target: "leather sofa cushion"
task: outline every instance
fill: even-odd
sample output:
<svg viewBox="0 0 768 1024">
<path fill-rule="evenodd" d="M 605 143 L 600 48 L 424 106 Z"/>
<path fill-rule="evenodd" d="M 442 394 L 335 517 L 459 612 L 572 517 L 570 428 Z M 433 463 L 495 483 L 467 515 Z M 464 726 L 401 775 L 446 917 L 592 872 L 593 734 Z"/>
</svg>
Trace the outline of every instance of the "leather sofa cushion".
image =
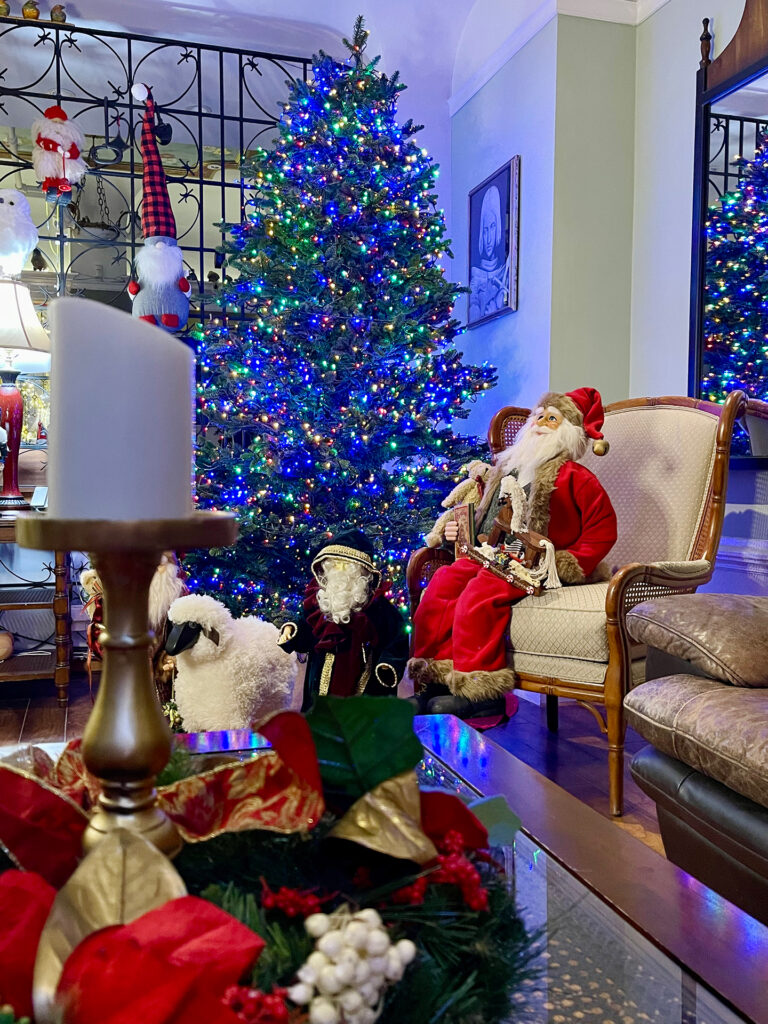
<svg viewBox="0 0 768 1024">
<path fill-rule="evenodd" d="M 763 806 L 768 808 L 768 689 L 741 689 L 706 678 L 688 675 L 675 675 L 649 681 L 631 691 L 625 699 L 627 722 L 657 749 Z"/>
<path fill-rule="evenodd" d="M 768 597 L 719 594 L 690 594 L 652 600 L 635 606 L 627 615 L 627 630 L 636 641 L 655 647 L 690 662 L 698 670 L 715 679 L 743 687 L 768 687 Z"/>
</svg>

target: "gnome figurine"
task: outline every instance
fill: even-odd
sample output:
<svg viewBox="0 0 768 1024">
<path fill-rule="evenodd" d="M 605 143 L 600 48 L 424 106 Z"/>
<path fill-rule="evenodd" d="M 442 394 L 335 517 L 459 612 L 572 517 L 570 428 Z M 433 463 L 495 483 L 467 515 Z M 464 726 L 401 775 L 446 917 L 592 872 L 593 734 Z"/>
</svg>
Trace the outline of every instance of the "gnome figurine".
<svg viewBox="0 0 768 1024">
<path fill-rule="evenodd" d="M 129 282 L 128 290 L 133 302 L 132 315 L 171 331 L 180 331 L 185 327 L 188 319 L 190 284 L 185 276 L 182 254 L 176 240 L 176 226 L 169 198 L 166 180 L 154 130 L 155 114 L 154 100 L 147 86 L 137 83 L 131 88 L 135 100 L 145 103 L 140 145 L 143 164 L 142 230 L 145 242 L 135 259 L 136 280 Z"/>
</svg>

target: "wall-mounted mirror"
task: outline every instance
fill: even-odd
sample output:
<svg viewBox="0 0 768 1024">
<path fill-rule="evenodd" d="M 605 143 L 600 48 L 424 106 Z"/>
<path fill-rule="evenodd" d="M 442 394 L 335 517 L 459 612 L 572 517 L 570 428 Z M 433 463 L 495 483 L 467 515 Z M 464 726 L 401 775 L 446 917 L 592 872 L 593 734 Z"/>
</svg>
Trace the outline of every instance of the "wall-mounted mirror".
<svg viewBox="0 0 768 1024">
<path fill-rule="evenodd" d="M 708 18 L 704 20 L 697 88 L 689 393 L 693 396 L 720 403 L 731 390 L 742 389 L 753 399 L 752 414 L 734 439 L 735 457 L 768 460 L 767 409 L 760 400 L 768 400 L 768 0 L 748 0 L 737 33 L 715 61 L 711 60 L 712 35 Z"/>
</svg>

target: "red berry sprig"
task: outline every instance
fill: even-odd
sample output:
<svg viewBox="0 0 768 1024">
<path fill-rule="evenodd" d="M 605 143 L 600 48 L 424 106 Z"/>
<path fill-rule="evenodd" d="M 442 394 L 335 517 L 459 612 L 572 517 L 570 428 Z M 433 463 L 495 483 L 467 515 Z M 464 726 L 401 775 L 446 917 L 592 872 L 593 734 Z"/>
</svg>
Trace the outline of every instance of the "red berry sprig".
<svg viewBox="0 0 768 1024">
<path fill-rule="evenodd" d="M 482 886 L 480 874 L 475 866 L 464 854 L 465 846 L 461 833 L 453 829 L 442 837 L 438 844 L 439 853 L 437 869 L 428 875 L 419 877 L 412 883 L 394 892 L 391 897 L 393 904 L 422 905 L 429 884 L 452 884 L 459 887 L 464 901 L 471 910 L 484 911 L 488 909 L 488 891 Z"/>
<path fill-rule="evenodd" d="M 222 1002 L 233 1011 L 244 1024 L 287 1024 L 290 1020 L 290 1012 L 285 1001 L 287 989 L 274 987 L 271 994 L 243 986 L 230 986 L 225 992 Z"/>
<path fill-rule="evenodd" d="M 299 917 L 304 918 L 321 911 L 321 900 L 313 893 L 283 886 L 276 892 L 271 891 L 266 882 L 262 878 L 262 906 L 266 909 L 279 909 L 289 917 Z"/>
</svg>

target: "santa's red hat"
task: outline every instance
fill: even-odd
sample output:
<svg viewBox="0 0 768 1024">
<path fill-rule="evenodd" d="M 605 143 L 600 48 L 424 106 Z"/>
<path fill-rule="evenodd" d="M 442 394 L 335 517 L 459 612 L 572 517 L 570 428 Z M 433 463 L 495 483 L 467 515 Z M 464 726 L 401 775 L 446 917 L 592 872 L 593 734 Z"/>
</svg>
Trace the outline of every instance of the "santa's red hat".
<svg viewBox="0 0 768 1024">
<path fill-rule="evenodd" d="M 141 212 L 142 231 L 146 243 L 149 239 L 170 241 L 176 239 L 176 225 L 169 197 L 166 178 L 154 131 L 155 107 L 151 92 L 147 86 L 137 82 L 132 88 L 132 94 L 137 101 L 145 103 L 140 145 L 143 167 L 143 196 Z"/>
<path fill-rule="evenodd" d="M 52 105 L 45 110 L 43 115 L 45 119 L 67 121 L 68 117 L 65 111 L 58 105 Z"/>
<path fill-rule="evenodd" d="M 538 405 L 543 408 L 554 407 L 569 421 L 583 429 L 587 437 L 593 441 L 592 450 L 598 455 L 605 455 L 610 448 L 601 431 L 604 420 L 604 410 L 600 394 L 595 388 L 585 387 L 566 393 L 549 393 L 543 396 Z"/>
</svg>

